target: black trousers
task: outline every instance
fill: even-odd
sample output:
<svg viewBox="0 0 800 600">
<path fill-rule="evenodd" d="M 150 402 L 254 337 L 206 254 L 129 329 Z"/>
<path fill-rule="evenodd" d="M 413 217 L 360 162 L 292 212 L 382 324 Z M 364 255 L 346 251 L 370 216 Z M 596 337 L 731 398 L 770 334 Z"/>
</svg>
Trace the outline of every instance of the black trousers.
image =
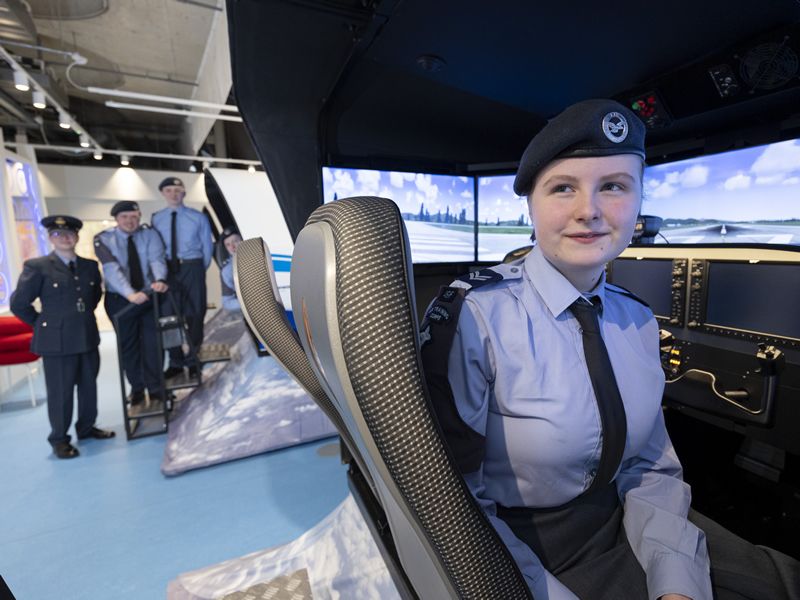
<svg viewBox="0 0 800 600">
<path fill-rule="evenodd" d="M 151 397 L 161 394 L 161 373 L 163 361 L 158 351 L 157 334 L 152 299 L 140 305 L 135 305 L 119 294 L 106 293 L 104 303 L 106 311 L 113 324 L 119 341 L 121 353 L 119 359 L 133 392 L 142 392 L 147 387 Z"/>
<path fill-rule="evenodd" d="M 646 576 L 628 543 L 622 522 L 623 510 L 618 498 L 615 486 L 611 484 L 597 493 L 580 497 L 564 506 L 543 510 L 498 507 L 497 515 L 506 522 L 517 537 L 533 549 L 545 567 L 582 600 L 648 600 Z M 716 600 L 800 600 L 800 562 L 777 551 L 751 544 L 698 513 L 690 511 L 688 519 L 705 532 L 711 564 L 712 587 Z"/>
<path fill-rule="evenodd" d="M 174 308 L 169 300 L 162 303 L 164 315 L 172 315 L 179 311 L 187 325 L 189 338 L 195 351 L 199 351 L 204 335 L 204 320 L 207 302 L 207 295 L 205 279 L 205 270 L 202 258 L 183 262 L 171 268 L 168 279 L 172 300 L 178 305 Z M 194 362 L 191 357 L 185 356 L 181 348 L 169 348 L 170 366 L 175 367 L 194 366 Z"/>
<path fill-rule="evenodd" d="M 78 418 L 75 426 L 78 436 L 88 433 L 94 425 L 97 417 L 97 393 L 96 378 L 99 371 L 100 360 L 97 348 L 87 352 L 62 356 L 42 356 L 47 394 L 48 414 L 51 430 L 48 440 L 52 445 L 71 441 L 68 432 L 72 420 L 75 388 L 77 387 L 78 407 Z"/>
</svg>

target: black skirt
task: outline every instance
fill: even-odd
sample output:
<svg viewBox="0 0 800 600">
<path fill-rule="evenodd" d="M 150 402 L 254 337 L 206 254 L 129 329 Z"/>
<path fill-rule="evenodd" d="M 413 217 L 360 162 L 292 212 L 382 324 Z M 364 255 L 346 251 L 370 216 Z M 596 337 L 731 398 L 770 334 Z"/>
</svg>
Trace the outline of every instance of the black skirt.
<svg viewBox="0 0 800 600">
<path fill-rule="evenodd" d="M 623 510 L 613 483 L 597 492 L 579 497 L 563 506 L 547 509 L 497 507 L 497 516 L 505 521 L 517 537 L 534 551 L 546 569 L 583 600 L 648 600 L 646 577 L 628 542 L 622 522 Z M 689 520 L 706 533 L 711 569 L 712 587 L 716 600 L 800 600 L 800 561 L 768 548 L 755 546 L 694 511 L 690 511 Z"/>
</svg>

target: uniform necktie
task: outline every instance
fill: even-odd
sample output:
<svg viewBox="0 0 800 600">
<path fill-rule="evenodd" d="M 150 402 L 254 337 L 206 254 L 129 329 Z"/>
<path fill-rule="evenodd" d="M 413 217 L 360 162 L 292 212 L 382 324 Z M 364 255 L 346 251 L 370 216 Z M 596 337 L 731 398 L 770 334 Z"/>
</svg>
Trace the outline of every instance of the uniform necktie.
<svg viewBox="0 0 800 600">
<path fill-rule="evenodd" d="M 624 407 L 606 346 L 601 336 L 598 314 L 600 309 L 600 298 L 593 296 L 590 304 L 582 298 L 571 304 L 570 309 L 581 326 L 584 352 L 601 419 L 603 441 L 600 462 L 596 475 L 588 491 L 610 483 L 622 459 L 626 441 L 627 425 Z"/>
<path fill-rule="evenodd" d="M 128 265 L 130 276 L 130 283 L 134 290 L 139 291 L 144 287 L 144 277 L 137 249 L 134 242 L 133 235 L 129 235 L 127 244 L 128 256 Z"/>
<path fill-rule="evenodd" d="M 177 225 L 176 221 L 177 215 L 177 211 L 172 211 L 171 214 L 171 230 L 170 228 L 171 236 L 170 242 L 171 254 L 170 259 L 173 264 L 177 264 Z"/>
<path fill-rule="evenodd" d="M 76 273 L 76 266 L 75 261 L 69 261 L 68 266 L 69 269 L 74 276 Z"/>
</svg>

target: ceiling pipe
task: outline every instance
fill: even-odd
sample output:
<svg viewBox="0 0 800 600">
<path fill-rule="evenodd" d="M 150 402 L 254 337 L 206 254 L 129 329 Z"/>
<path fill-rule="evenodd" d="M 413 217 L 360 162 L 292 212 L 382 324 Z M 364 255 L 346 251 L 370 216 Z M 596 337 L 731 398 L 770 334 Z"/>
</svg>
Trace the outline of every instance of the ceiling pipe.
<svg viewBox="0 0 800 600">
<path fill-rule="evenodd" d="M 194 161 L 201 160 L 207 160 L 215 163 L 234 164 L 260 166 L 260 160 L 228 158 L 222 158 L 191 155 L 124 150 L 100 149 L 95 151 L 107 154 L 120 156 L 157 158 Z M 45 150 L 61 152 L 72 152 L 78 154 L 86 154 L 92 151 L 78 146 L 38 144 L 20 144 L 16 142 L 7 141 L 3 143 L 7 146 L 15 148 L 21 145 L 37 150 Z"/>
<path fill-rule="evenodd" d="M 105 101 L 105 107 L 113 108 L 175 115 L 190 117 L 194 117 L 228 121 L 241 123 L 244 120 L 239 116 L 200 112 L 162 107 L 135 104 L 112 101 Z"/>
</svg>

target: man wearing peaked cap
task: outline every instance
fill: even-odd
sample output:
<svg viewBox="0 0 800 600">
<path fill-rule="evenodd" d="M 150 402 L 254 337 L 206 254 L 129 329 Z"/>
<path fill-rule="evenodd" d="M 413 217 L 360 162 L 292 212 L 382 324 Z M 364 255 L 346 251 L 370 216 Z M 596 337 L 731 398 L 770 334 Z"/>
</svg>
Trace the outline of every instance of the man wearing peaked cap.
<svg viewBox="0 0 800 600">
<path fill-rule="evenodd" d="M 151 400 L 162 397 L 161 378 L 162 359 L 158 351 L 153 303 L 149 294 L 165 292 L 168 288 L 166 281 L 167 273 L 162 240 L 156 231 L 140 224 L 141 214 L 137 202 L 119 201 L 112 206 L 111 213 L 116 222 L 116 226 L 99 233 L 94 238 L 95 253 L 102 265 L 107 289 L 105 300 L 105 308 L 114 326 L 121 348 L 119 360 L 131 387 L 131 392 L 128 399 L 132 407 L 144 402 L 146 388 Z"/>
<path fill-rule="evenodd" d="M 174 307 L 181 314 L 187 325 L 192 348 L 198 352 L 203 340 L 203 327 L 207 301 L 205 273 L 212 259 L 213 246 L 209 221 L 204 214 L 183 204 L 186 192 L 182 179 L 175 177 L 166 177 L 159 185 L 159 190 L 166 201 L 167 207 L 152 214 L 151 223 L 164 242 L 169 273 L 168 282 L 172 291 L 173 301 L 178 305 Z M 188 367 L 191 376 L 197 375 L 199 366 L 194 356 L 185 356 L 181 347 L 170 348 L 170 365 L 164 374 L 167 379 L 183 372 L 184 367 Z"/>
<path fill-rule="evenodd" d="M 48 439 L 57 458 L 73 458 L 79 455 L 78 449 L 73 446 L 68 431 L 71 425 L 73 410 L 73 396 L 77 387 L 78 417 L 75 427 L 78 439 L 92 438 L 105 439 L 115 436 L 114 432 L 101 429 L 95 426 L 97 415 L 97 395 L 96 378 L 99 368 L 99 337 L 94 312 L 102 294 L 100 273 L 96 262 L 76 255 L 75 248 L 79 238 L 78 233 L 83 224 L 79 219 L 66 215 L 52 215 L 41 220 L 41 225 L 47 229 L 49 239 L 54 249 L 49 255 L 27 260 L 10 302 L 12 313 L 35 329 L 30 351 L 42 356 L 47 390 L 48 415 L 52 429 Z M 32 304 L 37 297 L 41 302 L 41 313 Z"/>
<path fill-rule="evenodd" d="M 41 220 L 41 225 L 47 229 L 49 234 L 56 230 L 65 231 L 72 231 L 76 233 L 82 228 L 83 224 L 81 220 L 71 216 L 63 215 L 55 215 L 46 217 Z"/>
</svg>

